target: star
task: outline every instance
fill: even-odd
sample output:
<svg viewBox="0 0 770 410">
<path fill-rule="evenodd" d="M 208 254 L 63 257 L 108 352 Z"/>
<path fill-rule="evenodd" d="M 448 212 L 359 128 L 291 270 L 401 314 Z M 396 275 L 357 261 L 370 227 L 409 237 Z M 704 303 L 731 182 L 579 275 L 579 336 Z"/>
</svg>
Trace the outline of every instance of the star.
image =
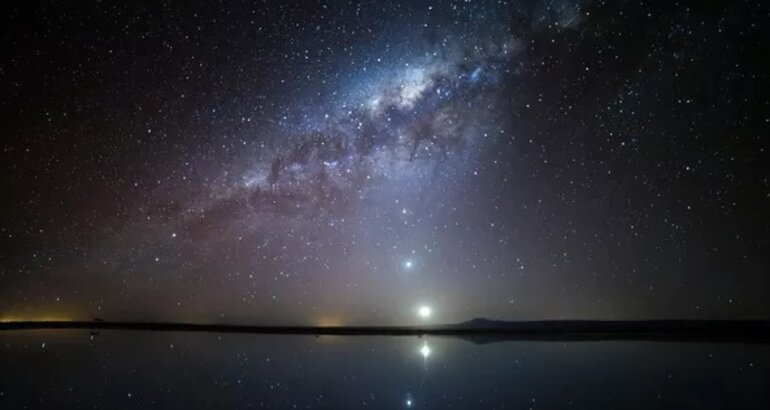
<svg viewBox="0 0 770 410">
<path fill-rule="evenodd" d="M 418 316 L 422 319 L 429 319 L 432 315 L 433 312 L 431 307 L 427 305 L 421 305 L 417 310 Z"/>
</svg>

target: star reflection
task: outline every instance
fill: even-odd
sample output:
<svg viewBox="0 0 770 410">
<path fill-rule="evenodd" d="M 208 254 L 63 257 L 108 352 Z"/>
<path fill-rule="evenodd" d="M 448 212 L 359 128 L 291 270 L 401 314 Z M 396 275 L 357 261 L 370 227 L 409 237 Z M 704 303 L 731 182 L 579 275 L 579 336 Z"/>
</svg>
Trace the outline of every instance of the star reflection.
<svg viewBox="0 0 770 410">
<path fill-rule="evenodd" d="M 430 356 L 432 351 L 427 342 L 424 342 L 422 346 L 419 350 L 420 355 L 426 360 L 427 360 L 429 356 Z"/>
</svg>

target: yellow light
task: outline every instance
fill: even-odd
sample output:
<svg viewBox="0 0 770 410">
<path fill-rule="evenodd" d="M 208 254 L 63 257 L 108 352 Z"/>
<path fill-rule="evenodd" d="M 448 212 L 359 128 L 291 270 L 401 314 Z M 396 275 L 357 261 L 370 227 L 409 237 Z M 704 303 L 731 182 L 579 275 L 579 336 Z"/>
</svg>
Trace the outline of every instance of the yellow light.
<svg viewBox="0 0 770 410">
<path fill-rule="evenodd" d="M 319 317 L 316 321 L 316 326 L 323 327 L 335 327 L 345 325 L 343 320 L 341 316 L 328 315 Z"/>
</svg>

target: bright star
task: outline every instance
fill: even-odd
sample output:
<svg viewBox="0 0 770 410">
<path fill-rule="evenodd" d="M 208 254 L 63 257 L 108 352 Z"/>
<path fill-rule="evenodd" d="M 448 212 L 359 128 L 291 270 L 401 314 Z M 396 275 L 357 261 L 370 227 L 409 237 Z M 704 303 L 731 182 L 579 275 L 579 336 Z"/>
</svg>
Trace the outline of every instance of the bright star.
<svg viewBox="0 0 770 410">
<path fill-rule="evenodd" d="M 414 265 L 413 261 L 411 260 L 406 260 L 404 263 L 404 267 L 407 269 L 411 269 Z"/>
</svg>

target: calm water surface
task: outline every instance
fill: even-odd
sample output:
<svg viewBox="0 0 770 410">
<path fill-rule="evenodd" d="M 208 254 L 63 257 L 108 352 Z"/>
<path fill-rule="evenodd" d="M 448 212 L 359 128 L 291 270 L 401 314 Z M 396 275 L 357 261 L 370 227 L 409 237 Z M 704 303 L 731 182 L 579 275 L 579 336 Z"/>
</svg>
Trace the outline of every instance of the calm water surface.
<svg viewBox="0 0 770 410">
<path fill-rule="evenodd" d="M 85 331 L 34 331 L 0 331 L 0 409 L 39 409 L 84 408 L 118 409 L 175 408 L 376 409 L 490 409 L 501 408 L 524 409 L 638 409 L 661 408 L 690 409 L 770 409 L 770 346 L 758 345 L 607 341 L 577 342 L 508 341 L 480 344 L 456 338 L 376 337 L 331 337 L 155 332 L 103 331 L 94 337 Z"/>
</svg>

